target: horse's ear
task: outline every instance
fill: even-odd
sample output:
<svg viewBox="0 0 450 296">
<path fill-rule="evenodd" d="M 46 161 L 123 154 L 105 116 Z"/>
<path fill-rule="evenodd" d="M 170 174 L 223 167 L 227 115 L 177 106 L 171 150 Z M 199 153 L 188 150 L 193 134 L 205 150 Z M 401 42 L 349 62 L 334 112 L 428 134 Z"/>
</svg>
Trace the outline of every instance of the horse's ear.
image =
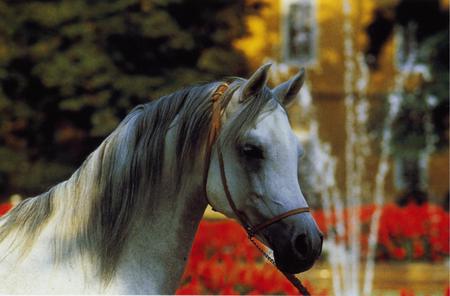
<svg viewBox="0 0 450 296">
<path fill-rule="evenodd" d="M 258 92 L 266 85 L 268 78 L 268 72 L 272 64 L 271 63 L 267 63 L 259 68 L 255 72 L 247 81 L 242 87 L 241 97 L 240 98 L 239 102 L 242 103 L 244 102 L 253 95 Z"/>
<path fill-rule="evenodd" d="M 305 77 L 305 71 L 303 67 L 293 78 L 281 84 L 273 89 L 273 93 L 278 100 L 286 107 L 287 107 L 293 102 L 297 95 L 303 85 Z"/>
</svg>

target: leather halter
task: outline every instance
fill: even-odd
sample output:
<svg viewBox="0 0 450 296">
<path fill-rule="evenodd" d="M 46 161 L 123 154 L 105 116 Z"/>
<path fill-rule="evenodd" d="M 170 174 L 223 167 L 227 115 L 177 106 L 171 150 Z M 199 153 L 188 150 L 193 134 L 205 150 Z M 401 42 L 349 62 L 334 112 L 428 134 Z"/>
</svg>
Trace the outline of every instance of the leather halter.
<svg viewBox="0 0 450 296">
<path fill-rule="evenodd" d="M 245 214 L 237 208 L 233 200 L 227 181 L 225 170 L 225 166 L 220 145 L 216 145 L 217 152 L 219 163 L 221 179 L 222 185 L 229 205 L 240 222 L 246 230 L 249 238 L 270 262 L 278 269 L 273 259 L 262 249 L 256 243 L 253 238 L 258 233 L 263 229 L 273 224 L 290 216 L 311 211 L 308 207 L 304 207 L 298 208 L 285 212 L 255 226 L 254 227 Z M 211 158 L 212 148 L 218 137 L 221 127 L 221 120 L 222 110 L 220 100 L 229 87 L 227 83 L 221 83 L 211 97 L 212 105 L 211 127 L 209 133 L 206 146 L 204 173 L 204 191 L 208 204 L 212 206 L 212 205 L 208 199 L 207 190 L 206 192 L 208 174 Z M 302 295 L 310 295 L 306 288 L 302 284 L 294 275 L 281 271 L 286 278 L 297 288 Z"/>
</svg>

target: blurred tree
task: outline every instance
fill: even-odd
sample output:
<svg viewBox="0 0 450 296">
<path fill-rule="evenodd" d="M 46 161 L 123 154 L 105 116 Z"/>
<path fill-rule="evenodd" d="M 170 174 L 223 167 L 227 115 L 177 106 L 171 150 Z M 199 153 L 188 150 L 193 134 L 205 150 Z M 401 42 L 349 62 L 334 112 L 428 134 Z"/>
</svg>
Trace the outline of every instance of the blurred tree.
<svg viewBox="0 0 450 296">
<path fill-rule="evenodd" d="M 377 10 L 374 20 L 368 27 L 369 46 L 366 50 L 366 58 L 373 71 L 377 69 L 377 61 L 382 48 L 396 28 L 402 33 L 403 45 L 397 49 L 397 63 L 401 66 L 412 51 L 416 52 L 415 71 L 422 72 L 422 75 L 412 75 L 409 80 L 411 85 L 405 85 L 402 95 L 403 99 L 399 113 L 394 123 L 392 132 L 391 149 L 398 168 L 397 181 L 398 190 L 427 190 L 426 169 L 427 156 L 434 148 L 441 149 L 448 149 L 449 91 L 449 14 L 448 9 L 443 8 L 439 0 L 400 0 L 397 5 Z"/>
<path fill-rule="evenodd" d="M 247 68 L 243 55 L 232 47 L 233 41 L 245 35 L 244 19 L 247 12 L 242 0 L 114 0 L 110 1 L 92 0 L 44 0 L 38 1 L 0 0 L 0 194 L 15 192 L 27 194 L 37 193 L 68 176 L 117 124 L 133 106 L 161 96 L 194 82 L 215 80 L 228 75 L 245 75 Z"/>
</svg>

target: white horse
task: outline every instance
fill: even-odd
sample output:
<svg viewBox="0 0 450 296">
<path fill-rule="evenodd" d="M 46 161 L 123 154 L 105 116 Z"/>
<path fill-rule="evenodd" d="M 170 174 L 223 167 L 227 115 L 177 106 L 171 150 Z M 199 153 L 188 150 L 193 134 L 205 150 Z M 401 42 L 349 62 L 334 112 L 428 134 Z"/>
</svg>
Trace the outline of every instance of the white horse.
<svg viewBox="0 0 450 296">
<path fill-rule="evenodd" d="M 228 81 L 229 85 L 219 88 L 224 82 L 216 82 L 184 89 L 147 104 L 136 107 L 68 180 L 55 186 L 45 193 L 22 202 L 0 221 L 0 293 L 40 294 L 68 293 L 123 294 L 173 294 L 179 284 L 198 224 L 209 201 L 212 207 L 230 217 L 244 216 L 248 223 L 256 225 L 292 209 L 308 207 L 299 187 L 297 175 L 298 163 L 302 150 L 289 124 L 285 109 L 294 99 L 303 82 L 303 72 L 271 91 L 266 85 L 269 64 L 258 69 L 248 80 L 238 78 Z M 311 215 L 306 212 L 280 218 L 258 232 L 257 236 L 273 249 L 277 266 L 285 272 L 296 273 L 310 268 L 321 252 L 322 237 Z M 214 124 L 221 126 L 217 136 L 208 139 Z M 227 189 L 233 200 L 233 207 L 227 199 Z M 221 176 L 221 169 L 224 175 L 226 184 Z M 225 161 L 220 165 L 220 157 Z"/>
</svg>

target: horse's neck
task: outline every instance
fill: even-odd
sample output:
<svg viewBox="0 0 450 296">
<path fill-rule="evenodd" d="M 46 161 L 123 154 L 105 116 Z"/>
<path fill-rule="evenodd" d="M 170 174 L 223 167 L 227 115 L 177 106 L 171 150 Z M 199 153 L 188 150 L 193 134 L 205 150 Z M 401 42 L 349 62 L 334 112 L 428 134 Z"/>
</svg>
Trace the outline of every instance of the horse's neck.
<svg viewBox="0 0 450 296">
<path fill-rule="evenodd" d="M 165 202 L 160 203 L 155 211 L 155 216 L 150 218 L 141 217 L 130 240 L 124 253 L 117 274 L 118 280 L 127 282 L 130 286 L 141 287 L 143 290 L 129 291 L 135 293 L 146 293 L 173 294 L 179 284 L 199 222 L 207 204 L 203 199 L 201 192 L 195 191 L 188 192 L 184 191 L 184 194 L 170 197 L 161 197 Z"/>
<path fill-rule="evenodd" d="M 122 251 L 115 269 L 115 273 L 109 286 L 103 291 L 103 282 L 98 275 L 98 264 L 83 247 L 73 236 L 92 220 L 88 219 L 97 213 L 90 212 L 94 209 L 90 204 L 89 195 L 82 190 L 95 189 L 95 179 L 91 174 L 100 164 L 102 150 L 96 150 L 80 171 L 75 174 L 70 180 L 55 187 L 55 198 L 51 198 L 52 205 L 48 220 L 44 220 L 45 224 L 27 258 L 26 268 L 30 265 L 45 266 L 53 259 L 50 242 L 54 241 L 62 253 L 58 253 L 63 262 L 67 262 L 66 253 L 75 260 L 67 264 L 54 264 L 54 268 L 63 268 L 61 275 L 77 279 L 92 286 L 93 291 L 129 294 L 173 294 L 179 283 L 193 240 L 198 224 L 207 205 L 203 190 L 203 162 L 195 162 L 193 170 L 186 174 L 188 177 L 179 193 L 174 194 L 173 168 L 175 159 L 174 129 L 167 135 L 164 156 L 162 182 L 149 196 L 153 198 L 150 209 L 143 207 L 133 213 L 134 217 Z M 64 291 L 80 290 L 75 279 L 74 287 L 56 282 L 52 283 Z M 17 279 L 27 276 L 27 268 L 18 275 Z M 53 277 L 42 271 L 42 277 L 47 280 Z M 75 180 L 84 185 L 77 187 Z M 32 283 L 36 280 L 30 277 L 28 281 Z M 79 249 L 81 256 L 75 256 Z M 1 244 L 9 245 L 8 241 Z M 43 291 L 50 288 L 42 287 Z M 149 187 L 147 192 L 154 189 Z"/>
<path fill-rule="evenodd" d="M 174 132 L 169 132 L 166 142 L 164 177 L 161 190 L 158 194 L 158 199 L 150 213 L 146 210 L 139 216 L 122 258 L 117 274 L 118 278 L 135 287 L 142 287 L 142 290 L 132 290 L 133 293 L 146 293 L 173 294 L 178 286 L 190 251 L 197 228 L 207 205 L 203 185 L 203 168 L 200 161 L 196 166 L 178 194 L 173 194 L 173 171 L 168 168 L 174 167 L 174 146 L 171 140 Z"/>
</svg>

